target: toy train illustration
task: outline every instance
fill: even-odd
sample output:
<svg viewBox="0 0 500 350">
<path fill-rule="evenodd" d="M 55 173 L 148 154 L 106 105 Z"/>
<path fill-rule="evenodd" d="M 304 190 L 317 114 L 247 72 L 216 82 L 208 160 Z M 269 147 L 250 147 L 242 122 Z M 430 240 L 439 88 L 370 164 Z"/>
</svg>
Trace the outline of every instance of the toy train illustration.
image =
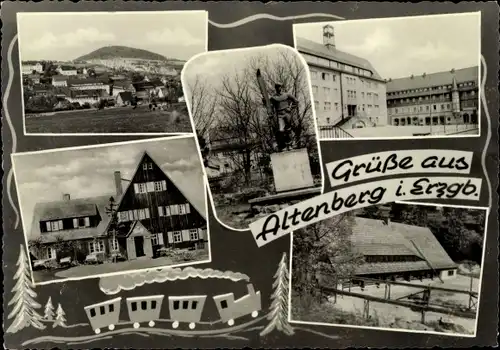
<svg viewBox="0 0 500 350">
<path fill-rule="evenodd" d="M 254 288 L 252 284 L 247 284 L 248 294 L 236 300 L 233 293 L 229 293 L 218 295 L 212 297 L 216 305 L 220 318 L 219 322 L 227 323 L 229 326 L 233 326 L 236 319 L 249 314 L 255 318 L 261 309 L 261 296 L 260 291 L 255 292 Z M 194 329 L 200 321 L 202 312 L 208 295 L 186 295 L 184 296 L 168 296 L 168 302 L 170 319 L 165 321 L 172 322 L 172 328 L 178 328 L 181 323 L 188 323 L 190 329 Z M 129 320 L 133 323 L 133 328 L 139 328 L 141 324 L 147 323 L 149 327 L 155 327 L 155 321 L 160 320 L 160 314 L 163 301 L 165 295 L 153 295 L 149 296 L 130 297 L 126 299 Z M 106 328 L 114 330 L 119 321 L 122 296 L 114 299 L 99 303 L 89 305 L 84 308 L 92 328 L 96 334 L 100 333 L 102 328 Z"/>
</svg>

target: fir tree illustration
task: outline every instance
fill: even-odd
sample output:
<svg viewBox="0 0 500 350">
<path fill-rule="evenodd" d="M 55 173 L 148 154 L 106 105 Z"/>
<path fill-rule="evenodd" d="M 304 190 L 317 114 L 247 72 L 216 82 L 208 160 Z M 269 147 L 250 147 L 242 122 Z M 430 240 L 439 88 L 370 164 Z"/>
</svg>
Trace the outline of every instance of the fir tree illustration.
<svg viewBox="0 0 500 350">
<path fill-rule="evenodd" d="M 267 317 L 270 322 L 260 333 L 261 336 L 267 335 L 275 329 L 289 335 L 295 334 L 293 328 L 288 322 L 288 293 L 289 287 L 288 280 L 289 282 L 287 263 L 287 254 L 284 252 L 274 277 L 274 281 L 273 285 L 274 291 L 272 297 L 271 311 Z"/>
<path fill-rule="evenodd" d="M 61 306 L 61 304 L 58 304 L 58 306 L 56 310 L 56 316 L 55 320 L 53 324 L 53 328 L 58 327 L 66 327 L 66 322 L 65 315 L 66 315 Z"/>
<path fill-rule="evenodd" d="M 7 330 L 8 333 L 15 333 L 23 329 L 23 328 L 31 326 L 40 330 L 45 329 L 45 325 L 41 322 L 42 318 L 40 314 L 35 310 L 41 307 L 41 305 L 35 301 L 36 295 L 33 284 L 29 275 L 29 262 L 23 246 L 21 246 L 19 257 L 16 266 L 18 266 L 17 272 L 14 276 L 14 280 L 17 280 L 15 285 L 12 290 L 14 296 L 7 305 L 15 305 L 8 316 L 8 320 L 14 318 L 12 323 Z"/>
<path fill-rule="evenodd" d="M 54 318 L 54 308 L 51 299 L 51 297 L 50 296 L 45 306 L 44 317 L 45 320 L 52 321 Z"/>
</svg>

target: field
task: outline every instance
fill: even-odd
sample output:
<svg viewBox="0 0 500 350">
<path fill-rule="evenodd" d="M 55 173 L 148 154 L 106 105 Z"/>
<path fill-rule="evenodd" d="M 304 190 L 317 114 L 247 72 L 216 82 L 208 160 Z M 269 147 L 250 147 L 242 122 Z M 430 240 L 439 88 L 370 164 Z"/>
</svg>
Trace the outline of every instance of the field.
<svg viewBox="0 0 500 350">
<path fill-rule="evenodd" d="M 164 111 L 158 110 L 151 112 L 147 106 L 139 106 L 135 110 L 130 107 L 121 107 L 105 109 L 99 111 L 95 109 L 58 112 L 48 114 L 25 116 L 26 133 L 137 133 L 192 133 L 192 129 L 187 111 L 184 104 L 184 107 Z"/>
</svg>

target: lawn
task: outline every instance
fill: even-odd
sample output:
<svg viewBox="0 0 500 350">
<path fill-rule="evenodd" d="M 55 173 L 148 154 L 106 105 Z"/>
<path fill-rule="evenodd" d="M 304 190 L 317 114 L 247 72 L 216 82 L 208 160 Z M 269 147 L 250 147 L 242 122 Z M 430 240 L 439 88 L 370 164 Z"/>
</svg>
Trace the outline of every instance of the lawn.
<svg viewBox="0 0 500 350">
<path fill-rule="evenodd" d="M 185 107 L 163 111 L 160 110 L 150 111 L 147 106 L 139 106 L 135 110 L 130 107 L 120 107 L 101 110 L 81 110 L 58 112 L 50 114 L 29 116 L 25 117 L 26 133 L 192 133 L 192 129 L 189 117 Z"/>
</svg>

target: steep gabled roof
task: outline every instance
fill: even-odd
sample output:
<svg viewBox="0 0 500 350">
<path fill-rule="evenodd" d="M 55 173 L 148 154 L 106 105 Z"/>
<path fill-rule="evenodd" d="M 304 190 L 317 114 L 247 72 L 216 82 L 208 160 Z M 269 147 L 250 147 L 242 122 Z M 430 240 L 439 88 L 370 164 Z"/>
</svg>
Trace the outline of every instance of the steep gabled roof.
<svg viewBox="0 0 500 350">
<path fill-rule="evenodd" d="M 133 96 L 131 92 L 129 91 L 123 91 L 125 92 L 120 92 L 117 97 L 119 96 L 123 102 L 132 102 L 133 100 Z"/>
<path fill-rule="evenodd" d="M 146 150 L 142 155 L 139 162 L 138 162 L 134 171 L 132 174 L 131 179 L 135 177 L 137 172 L 140 168 L 140 166 L 144 163 L 144 159 L 147 157 L 152 162 L 160 169 L 167 178 L 175 187 L 182 195 L 182 196 L 192 204 L 188 196 L 186 196 L 184 192 L 179 188 L 175 182 L 158 164 L 148 153 Z M 126 187 L 122 192 L 121 196 L 116 202 L 117 206 L 115 207 L 119 209 L 125 196 L 133 184 L 131 180 Z M 193 205 L 191 205 L 194 210 L 199 213 L 201 217 L 205 220 L 207 220 L 207 214 L 205 211 L 201 212 Z M 106 232 L 108 230 L 109 222 L 106 228 Z"/>
<path fill-rule="evenodd" d="M 392 273 L 433 269 L 440 269 L 455 268 L 456 264 L 452 260 L 429 228 L 409 225 L 395 222 L 391 222 L 387 225 L 381 220 L 371 219 L 356 217 L 352 232 L 351 240 L 354 251 L 365 256 L 415 256 L 417 261 L 385 262 L 362 263 L 356 270 L 356 274 L 365 274 Z"/>
<path fill-rule="evenodd" d="M 383 80 L 382 78 L 369 61 L 365 59 L 342 51 L 335 48 L 328 48 L 324 45 L 304 38 L 296 37 L 296 47 L 298 51 L 320 57 L 329 59 L 356 67 L 365 69 L 369 71 L 373 74 L 370 78 L 379 80 Z"/>
</svg>

